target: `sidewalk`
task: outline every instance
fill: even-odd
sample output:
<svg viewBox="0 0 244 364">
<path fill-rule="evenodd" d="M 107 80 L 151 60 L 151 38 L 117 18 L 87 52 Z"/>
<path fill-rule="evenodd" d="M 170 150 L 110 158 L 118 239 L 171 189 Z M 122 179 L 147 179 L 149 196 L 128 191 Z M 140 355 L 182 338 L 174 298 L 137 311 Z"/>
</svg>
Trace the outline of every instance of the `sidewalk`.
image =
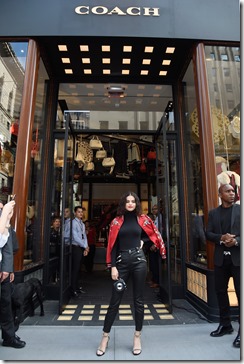
<svg viewBox="0 0 244 364">
<path fill-rule="evenodd" d="M 75 361 L 89 361 L 89 363 L 100 361 L 126 361 L 131 362 L 136 361 L 181 361 L 185 360 L 190 361 L 241 361 L 240 349 L 232 347 L 232 343 L 237 335 L 237 331 L 239 326 L 237 322 L 233 322 L 234 332 L 233 334 L 217 338 L 213 338 L 209 335 L 211 331 L 215 330 L 218 324 L 214 323 L 210 323 L 171 325 L 151 325 L 143 327 L 142 338 L 142 353 L 138 356 L 132 355 L 132 343 L 134 330 L 132 326 L 113 326 L 110 336 L 109 346 L 104 356 L 100 357 L 96 357 L 96 349 L 98 346 L 101 338 L 102 328 L 95 326 L 33 326 L 21 325 L 18 334 L 27 343 L 25 348 L 19 349 L 0 347 L 0 359 L 11 361 Z"/>
</svg>

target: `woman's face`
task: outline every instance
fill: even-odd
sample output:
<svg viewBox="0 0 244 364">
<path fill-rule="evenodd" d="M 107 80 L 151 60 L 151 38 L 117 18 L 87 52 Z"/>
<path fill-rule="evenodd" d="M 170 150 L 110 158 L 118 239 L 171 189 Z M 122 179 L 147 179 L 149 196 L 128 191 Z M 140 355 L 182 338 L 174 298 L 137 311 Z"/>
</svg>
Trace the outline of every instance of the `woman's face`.
<svg viewBox="0 0 244 364">
<path fill-rule="evenodd" d="M 136 205 L 135 198 L 133 196 L 129 195 L 130 196 L 127 196 L 126 200 L 125 209 L 128 211 L 134 211 L 136 207 Z"/>
</svg>

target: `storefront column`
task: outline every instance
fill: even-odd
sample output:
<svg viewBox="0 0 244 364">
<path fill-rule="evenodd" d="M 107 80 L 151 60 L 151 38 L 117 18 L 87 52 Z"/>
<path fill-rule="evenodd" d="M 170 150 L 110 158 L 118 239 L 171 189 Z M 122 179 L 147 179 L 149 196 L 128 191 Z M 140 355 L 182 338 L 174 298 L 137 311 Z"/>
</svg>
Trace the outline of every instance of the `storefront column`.
<svg viewBox="0 0 244 364">
<path fill-rule="evenodd" d="M 18 271 L 22 270 L 25 246 L 25 234 L 26 218 L 27 198 L 29 182 L 30 166 L 32 139 L 32 132 L 34 120 L 38 75 L 39 62 L 40 58 L 39 51 L 36 43 L 33 39 L 29 41 L 28 52 L 26 62 L 25 76 L 23 90 L 21 109 L 19 124 L 18 140 L 17 144 L 15 166 L 13 186 L 13 191 L 16 195 L 16 203 L 14 219 L 16 231 L 19 243 L 19 249 L 15 256 L 14 269 Z"/>
</svg>

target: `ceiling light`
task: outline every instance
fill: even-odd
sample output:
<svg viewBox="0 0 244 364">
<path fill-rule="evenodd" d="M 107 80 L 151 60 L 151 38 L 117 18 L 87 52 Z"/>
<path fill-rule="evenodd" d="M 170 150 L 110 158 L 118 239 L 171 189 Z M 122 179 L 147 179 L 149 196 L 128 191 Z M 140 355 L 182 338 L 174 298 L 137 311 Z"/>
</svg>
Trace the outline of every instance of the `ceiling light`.
<svg viewBox="0 0 244 364">
<path fill-rule="evenodd" d="M 148 75 L 149 71 L 147 70 L 141 70 L 140 74 L 143 75 Z"/>
<path fill-rule="evenodd" d="M 143 90 L 145 89 L 145 85 L 138 85 L 138 89 Z"/>
<path fill-rule="evenodd" d="M 90 58 L 82 58 L 82 63 L 85 64 L 90 64 Z"/>
<path fill-rule="evenodd" d="M 175 47 L 167 47 L 166 49 L 166 53 L 174 53 L 175 49 Z"/>
<path fill-rule="evenodd" d="M 167 75 L 167 71 L 160 71 L 159 74 L 159 76 L 166 76 Z"/>
<path fill-rule="evenodd" d="M 147 46 L 146 46 L 144 50 L 145 53 L 152 53 L 154 48 L 155 47 Z"/>
<path fill-rule="evenodd" d="M 132 52 L 132 46 L 124 46 L 123 48 L 123 52 Z"/>
<path fill-rule="evenodd" d="M 58 45 L 59 52 L 60 51 L 67 51 L 67 46 L 65 45 Z"/>
<path fill-rule="evenodd" d="M 103 74 L 110 74 L 111 72 L 111 70 L 109 69 L 103 69 Z"/>
<path fill-rule="evenodd" d="M 62 62 L 63 63 L 67 63 L 65 64 L 70 63 L 70 59 L 68 58 L 61 58 Z"/>
<path fill-rule="evenodd" d="M 71 69 L 66 69 L 64 70 L 66 74 L 73 74 L 73 70 Z"/>
<path fill-rule="evenodd" d="M 105 64 L 110 64 L 110 58 L 102 58 L 102 63 Z"/>
<path fill-rule="evenodd" d="M 131 63 L 131 59 L 129 58 L 124 58 L 122 61 L 123 64 L 130 64 Z"/>
<path fill-rule="evenodd" d="M 151 61 L 151 59 L 143 59 L 142 64 L 146 65 L 150 65 Z"/>
<path fill-rule="evenodd" d="M 136 94 L 137 97 L 143 97 L 145 95 L 141 94 Z"/>
<path fill-rule="evenodd" d="M 122 70 L 122 74 L 125 75 L 129 75 L 130 74 L 130 70 Z"/>
<path fill-rule="evenodd" d="M 80 51 L 87 52 L 89 51 L 89 49 L 88 45 L 80 45 Z"/>
<path fill-rule="evenodd" d="M 108 45 L 104 46 L 106 45 L 102 46 L 102 51 L 105 52 L 110 52 L 110 46 Z"/>
<path fill-rule="evenodd" d="M 163 60 L 162 65 L 170 65 L 171 61 L 172 60 Z"/>
<path fill-rule="evenodd" d="M 92 73 L 91 69 L 84 69 L 84 74 L 92 74 Z"/>
</svg>

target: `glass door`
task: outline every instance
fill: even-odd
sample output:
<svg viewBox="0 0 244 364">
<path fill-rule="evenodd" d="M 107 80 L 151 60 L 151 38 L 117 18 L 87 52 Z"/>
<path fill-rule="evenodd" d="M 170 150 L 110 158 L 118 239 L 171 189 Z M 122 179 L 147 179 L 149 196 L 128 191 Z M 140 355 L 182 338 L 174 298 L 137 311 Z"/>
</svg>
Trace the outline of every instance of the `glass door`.
<svg viewBox="0 0 244 364">
<path fill-rule="evenodd" d="M 160 258 L 160 268 L 159 281 L 160 287 L 159 296 L 160 300 L 164 303 L 167 309 L 171 314 L 172 310 L 172 302 L 171 281 L 170 258 L 170 223 L 169 188 L 169 156 L 168 143 L 166 139 L 166 130 L 163 116 L 159 125 L 159 127 L 156 135 L 155 142 L 157 153 L 157 178 L 156 182 L 158 211 L 158 221 L 163 221 L 159 226 L 159 231 L 163 237 L 166 248 L 167 257 L 164 261 Z"/>
<path fill-rule="evenodd" d="M 71 262 L 72 224 L 73 200 L 73 192 L 74 160 L 76 143 L 74 134 L 72 133 L 72 129 L 69 112 L 64 111 L 65 136 L 63 144 L 63 155 L 64 155 L 62 172 L 61 187 L 61 213 L 62 219 L 61 224 L 62 228 L 61 239 L 60 264 L 60 280 L 59 303 L 59 314 L 63 312 L 64 307 L 68 302 L 70 298 L 71 274 Z M 67 238 L 64 234 L 66 224 L 70 225 L 70 234 Z"/>
</svg>

